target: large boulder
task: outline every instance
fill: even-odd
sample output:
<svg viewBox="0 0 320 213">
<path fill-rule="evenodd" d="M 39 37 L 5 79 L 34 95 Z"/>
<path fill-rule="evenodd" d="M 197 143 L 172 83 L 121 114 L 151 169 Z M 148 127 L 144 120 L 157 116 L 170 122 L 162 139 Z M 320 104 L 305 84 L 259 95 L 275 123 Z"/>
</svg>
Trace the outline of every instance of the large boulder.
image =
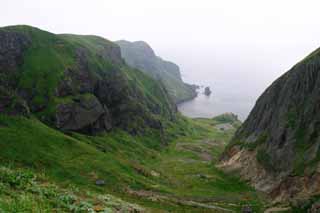
<svg viewBox="0 0 320 213">
<path fill-rule="evenodd" d="M 111 118 L 107 107 L 103 106 L 95 96 L 91 95 L 81 95 L 83 96 L 73 98 L 69 103 L 63 103 L 58 105 L 56 111 L 56 126 L 60 129 L 65 130 L 69 130 L 78 131 L 86 133 L 91 133 L 93 134 L 105 130 L 110 130 L 112 126 L 111 125 Z"/>
</svg>

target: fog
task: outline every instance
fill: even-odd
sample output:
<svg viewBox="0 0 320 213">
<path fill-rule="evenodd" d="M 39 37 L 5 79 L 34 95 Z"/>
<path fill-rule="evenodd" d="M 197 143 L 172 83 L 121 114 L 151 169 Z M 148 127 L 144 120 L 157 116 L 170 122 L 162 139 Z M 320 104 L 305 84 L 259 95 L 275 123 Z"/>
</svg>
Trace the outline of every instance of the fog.
<svg viewBox="0 0 320 213">
<path fill-rule="evenodd" d="M 180 66 L 183 77 L 187 82 L 213 86 L 213 95 L 224 99 L 235 105 L 245 102 L 247 104 L 245 109 L 238 110 L 244 119 L 257 98 L 270 83 L 320 45 L 320 28 L 318 27 L 320 2 L 311 0 L 307 1 L 281 0 L 244 0 L 240 1 L 230 0 L 219 1 L 215 0 L 134 0 L 67 0 L 46 1 L 42 0 L 1 0 L 0 5 L 1 9 L 0 20 L 0 26 L 20 24 L 29 24 L 56 33 L 96 34 L 112 40 L 124 39 L 133 41 L 138 40 L 143 40 L 149 43 L 161 57 L 175 62 Z"/>
</svg>

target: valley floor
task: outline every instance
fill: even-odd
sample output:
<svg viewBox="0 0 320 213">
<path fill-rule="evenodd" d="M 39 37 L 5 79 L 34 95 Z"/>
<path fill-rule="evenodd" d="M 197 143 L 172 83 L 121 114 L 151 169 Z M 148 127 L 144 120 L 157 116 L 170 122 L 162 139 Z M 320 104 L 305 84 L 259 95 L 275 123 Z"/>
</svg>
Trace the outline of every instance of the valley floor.
<svg viewBox="0 0 320 213">
<path fill-rule="evenodd" d="M 222 121 L 213 119 L 201 119 L 185 120 L 189 126 L 189 133 L 184 135 L 184 130 L 174 127 L 171 131 L 180 132 L 180 136 L 173 139 L 173 141 L 159 151 L 139 145 L 139 139 L 121 132 L 105 136 L 89 137 L 77 134 L 67 136 L 41 124 L 38 120 L 20 119 L 13 119 L 6 117 L 1 117 L 0 122 L 0 149 L 0 158 L 3 162 L 0 172 L 0 212 L 239 212 L 244 207 L 249 207 L 256 212 L 260 212 L 263 207 L 261 196 L 246 184 L 242 182 L 236 177 L 225 174 L 215 167 L 219 156 L 238 125 L 237 123 L 231 123 L 232 128 L 221 128 Z M 106 182 L 99 186 L 93 183 L 96 179 L 101 179 Z M 33 138 L 33 131 L 37 131 L 36 135 L 37 139 Z M 49 142 L 44 142 L 49 138 Z"/>
<path fill-rule="evenodd" d="M 167 149 L 163 150 L 158 158 L 151 162 L 149 166 L 155 169 L 155 173 L 159 180 L 160 185 L 155 185 L 153 191 L 135 191 L 134 194 L 141 197 L 158 202 L 178 204 L 180 208 L 174 209 L 179 212 L 240 212 L 242 208 L 249 207 L 256 212 L 262 209 L 262 203 L 257 193 L 251 188 L 236 177 L 225 174 L 216 168 L 215 165 L 229 138 L 232 136 L 235 129 L 221 130 L 217 128 L 220 124 L 213 120 L 209 119 L 195 119 L 193 122 L 203 129 L 198 135 L 193 137 L 188 136 L 179 138 L 170 144 Z M 165 190 L 165 194 L 160 192 Z"/>
</svg>

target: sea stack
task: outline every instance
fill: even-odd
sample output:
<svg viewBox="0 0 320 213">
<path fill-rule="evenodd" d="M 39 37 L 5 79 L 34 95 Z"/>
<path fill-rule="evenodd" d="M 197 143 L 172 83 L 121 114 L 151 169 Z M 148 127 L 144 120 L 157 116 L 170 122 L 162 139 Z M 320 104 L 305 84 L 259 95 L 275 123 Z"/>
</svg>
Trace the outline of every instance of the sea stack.
<svg viewBox="0 0 320 213">
<path fill-rule="evenodd" d="M 206 87 L 205 88 L 204 93 L 206 96 L 210 96 L 212 92 L 213 91 L 211 91 L 209 86 L 208 86 Z"/>
</svg>

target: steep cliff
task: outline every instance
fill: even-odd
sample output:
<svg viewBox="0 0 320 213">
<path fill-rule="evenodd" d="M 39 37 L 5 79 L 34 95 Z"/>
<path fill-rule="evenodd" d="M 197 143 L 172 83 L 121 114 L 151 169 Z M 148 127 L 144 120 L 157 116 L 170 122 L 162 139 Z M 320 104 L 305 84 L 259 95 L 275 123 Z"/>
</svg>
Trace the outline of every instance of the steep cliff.
<svg viewBox="0 0 320 213">
<path fill-rule="evenodd" d="M 34 114 L 42 121 L 59 129 L 66 131 L 70 130 L 90 134 L 107 131 L 114 127 L 124 129 L 136 133 L 145 131 L 144 127 L 149 127 L 157 129 L 162 129 L 162 120 L 175 120 L 176 107 L 161 84 L 137 70 L 132 69 L 126 65 L 121 57 L 119 46 L 105 39 L 95 36 L 63 35 L 58 35 L 27 26 L 0 27 L 0 113 L 13 114 Z"/>
<path fill-rule="evenodd" d="M 129 65 L 144 72 L 152 77 L 157 80 L 159 80 L 163 83 L 169 94 L 173 99 L 177 103 L 194 98 L 196 94 L 195 86 L 184 83 L 182 80 L 179 67 L 175 64 L 171 62 L 162 59 L 156 55 L 154 51 L 146 42 L 141 41 L 131 42 L 122 40 L 116 42 L 120 47 L 122 56 L 128 65 Z"/>
<path fill-rule="evenodd" d="M 237 132 L 221 158 L 221 166 L 227 170 L 238 171 L 243 178 L 247 180 L 258 189 L 266 192 L 270 194 L 274 201 L 290 201 L 309 198 L 320 194 L 320 101 L 320 51 L 317 50 L 297 64 L 289 71 L 274 82 L 261 96 L 257 101 L 255 106 L 247 119 Z"/>
</svg>

